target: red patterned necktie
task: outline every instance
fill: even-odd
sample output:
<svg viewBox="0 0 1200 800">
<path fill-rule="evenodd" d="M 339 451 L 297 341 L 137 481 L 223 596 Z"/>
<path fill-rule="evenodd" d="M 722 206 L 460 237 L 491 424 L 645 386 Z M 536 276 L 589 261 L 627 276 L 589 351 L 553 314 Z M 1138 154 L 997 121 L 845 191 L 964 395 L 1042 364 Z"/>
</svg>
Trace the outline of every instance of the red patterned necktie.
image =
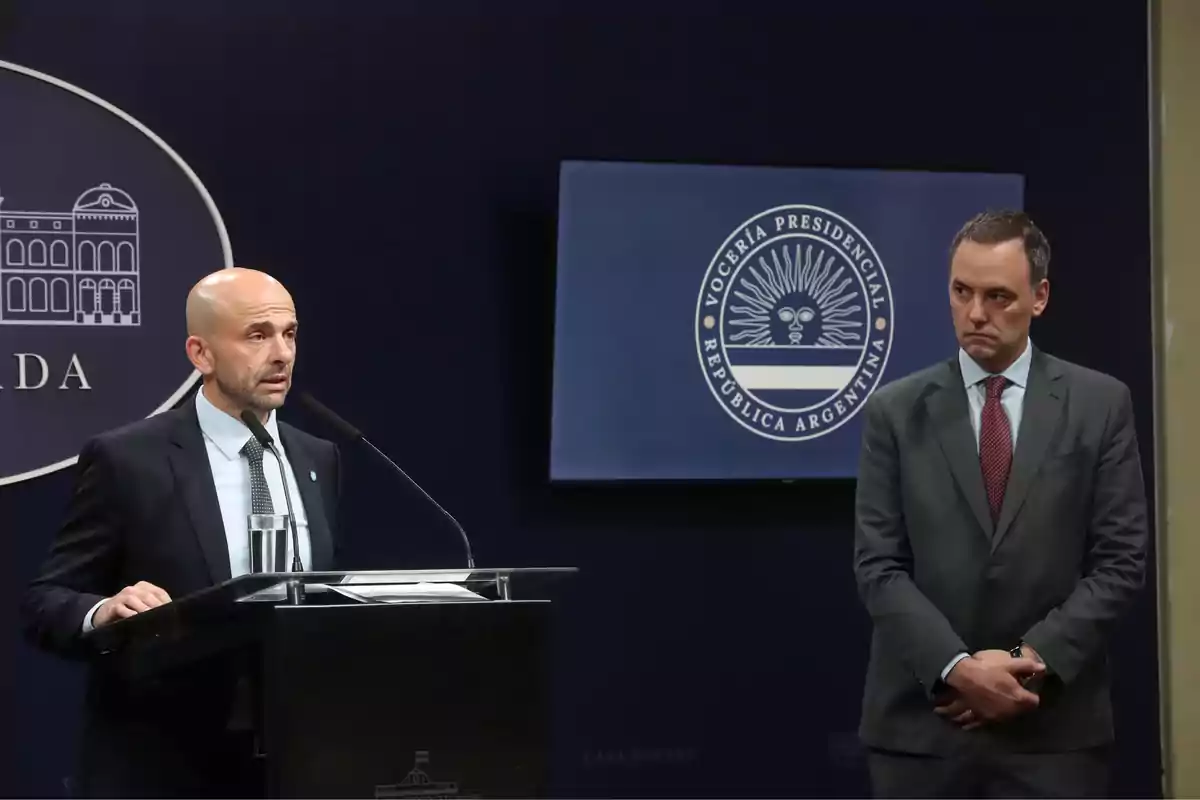
<svg viewBox="0 0 1200 800">
<path fill-rule="evenodd" d="M 985 488 L 993 521 L 997 522 L 1002 506 L 1013 454 L 1011 426 L 1001 402 L 1001 396 L 1008 381 L 1004 376 L 991 376 L 986 379 L 986 401 L 982 410 L 980 430 L 980 459 Z"/>
</svg>

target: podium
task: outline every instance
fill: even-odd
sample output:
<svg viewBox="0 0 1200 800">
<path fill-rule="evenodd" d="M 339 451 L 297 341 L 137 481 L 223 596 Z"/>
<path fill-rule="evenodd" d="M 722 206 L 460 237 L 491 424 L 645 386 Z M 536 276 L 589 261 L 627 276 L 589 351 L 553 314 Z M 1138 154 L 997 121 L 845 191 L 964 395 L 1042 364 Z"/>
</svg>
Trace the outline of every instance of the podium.
<svg viewBox="0 0 1200 800">
<path fill-rule="evenodd" d="M 546 591 L 576 568 L 270 573 L 244 575 L 87 634 L 100 653 L 99 663 L 135 686 L 234 653 L 247 665 L 242 686 L 247 715 L 266 772 L 264 795 L 271 797 L 364 797 L 391 798 L 545 797 L 548 775 L 551 603 Z"/>
</svg>

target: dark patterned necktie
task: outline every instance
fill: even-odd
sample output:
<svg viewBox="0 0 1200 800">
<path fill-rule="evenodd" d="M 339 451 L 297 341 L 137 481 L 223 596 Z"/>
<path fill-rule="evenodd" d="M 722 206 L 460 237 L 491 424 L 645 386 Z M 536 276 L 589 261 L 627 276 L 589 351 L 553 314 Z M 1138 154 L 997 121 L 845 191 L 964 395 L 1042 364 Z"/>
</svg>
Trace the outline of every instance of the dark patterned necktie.
<svg viewBox="0 0 1200 800">
<path fill-rule="evenodd" d="M 986 379 L 986 399 L 981 416 L 979 453 L 985 488 L 994 524 L 998 520 L 1004 497 L 1013 455 L 1012 434 L 1010 423 L 1001 402 L 1001 396 L 1008 382 L 1003 376 L 992 376 Z"/>
<path fill-rule="evenodd" d="M 274 514 L 273 502 L 263 469 L 264 447 L 253 435 L 243 447 L 241 453 L 249 460 L 251 485 L 252 514 Z"/>
</svg>

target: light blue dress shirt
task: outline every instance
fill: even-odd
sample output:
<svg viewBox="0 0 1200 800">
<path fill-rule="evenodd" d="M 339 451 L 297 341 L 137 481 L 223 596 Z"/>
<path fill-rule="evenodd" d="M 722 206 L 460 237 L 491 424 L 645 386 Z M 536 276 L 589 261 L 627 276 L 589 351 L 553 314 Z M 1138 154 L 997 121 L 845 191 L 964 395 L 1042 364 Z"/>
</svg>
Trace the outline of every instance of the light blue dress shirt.
<svg viewBox="0 0 1200 800">
<path fill-rule="evenodd" d="M 248 518 L 252 509 L 249 461 L 240 452 L 252 435 L 244 423 L 217 408 L 206 398 L 202 390 L 196 393 L 196 409 L 208 456 L 223 521 L 230 557 L 231 578 L 250 572 L 248 538 Z M 276 414 L 273 410 L 264 424 L 282 458 L 296 520 L 301 550 L 301 562 L 311 570 L 311 548 L 307 518 L 294 474 L 280 439 Z M 270 451 L 264 453 L 263 462 L 264 475 L 270 490 L 274 513 L 287 515 L 287 505 L 278 465 Z M 292 561 L 292 545 L 288 537 L 286 564 Z"/>
<path fill-rule="evenodd" d="M 1010 423 L 1012 434 L 1012 444 L 1015 451 L 1032 357 L 1032 342 L 1027 340 L 1024 352 L 1001 374 L 1009 380 L 1001 396 L 1001 404 Z M 964 351 L 960 349 L 958 358 L 969 405 L 971 420 L 978 452 L 982 412 L 986 399 L 986 387 L 984 381 L 993 374 L 986 371 Z M 955 664 L 970 655 L 966 653 L 960 653 L 953 658 L 941 672 L 943 682 Z"/>
<path fill-rule="evenodd" d="M 231 578 L 250 572 L 248 520 L 252 506 L 249 462 L 240 452 L 252 434 L 243 422 L 220 410 L 207 399 L 202 388 L 195 396 L 195 406 L 214 482 L 229 553 Z M 280 439 L 276 415 L 273 410 L 265 425 L 282 457 L 296 520 L 302 562 L 306 569 L 311 569 L 311 542 L 306 512 L 293 471 Z M 279 471 L 274 455 L 268 451 L 264 453 L 263 466 L 275 513 L 283 515 L 288 512 Z M 91 608 L 83 621 L 84 633 L 92 629 L 94 615 L 102 601 Z M 286 563 L 290 565 L 292 557 L 292 543 L 288 536 Z"/>
</svg>

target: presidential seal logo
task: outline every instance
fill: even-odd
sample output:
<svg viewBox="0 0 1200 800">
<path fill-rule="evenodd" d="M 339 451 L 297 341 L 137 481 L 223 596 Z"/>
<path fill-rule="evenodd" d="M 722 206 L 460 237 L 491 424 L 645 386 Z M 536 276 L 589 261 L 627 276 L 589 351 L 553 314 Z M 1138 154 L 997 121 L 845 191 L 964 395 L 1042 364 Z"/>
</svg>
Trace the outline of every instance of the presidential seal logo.
<svg viewBox="0 0 1200 800">
<path fill-rule="evenodd" d="M 80 448 L 91 436 L 173 407 L 198 378 L 183 354 L 183 306 L 188 289 L 201 277 L 232 262 L 228 236 L 210 196 L 190 168 L 161 139 L 123 111 L 77 87 L 38 72 L 0 60 L 0 282 L 0 485 L 38 476 L 75 463 Z"/>
<path fill-rule="evenodd" d="M 813 205 L 788 205 L 766 210 L 744 222 L 721 244 L 707 268 L 697 301 L 695 332 L 699 362 L 714 398 L 734 421 L 761 437 L 797 443 L 829 434 L 852 418 L 880 382 L 891 348 L 894 326 L 892 294 L 882 259 L 866 235 L 838 213 Z"/>
</svg>

